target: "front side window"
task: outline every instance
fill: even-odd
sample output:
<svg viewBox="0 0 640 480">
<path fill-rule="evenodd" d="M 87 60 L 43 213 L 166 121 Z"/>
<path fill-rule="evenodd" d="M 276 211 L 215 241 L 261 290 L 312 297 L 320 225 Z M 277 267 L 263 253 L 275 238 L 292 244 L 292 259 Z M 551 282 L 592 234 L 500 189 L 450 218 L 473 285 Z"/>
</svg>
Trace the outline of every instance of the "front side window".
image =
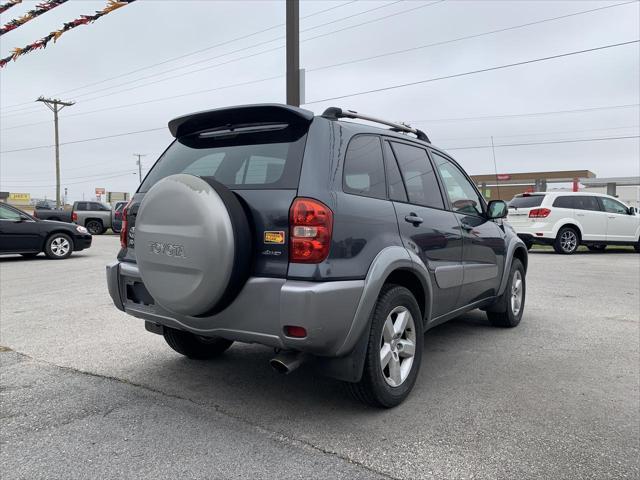
<svg viewBox="0 0 640 480">
<path fill-rule="evenodd" d="M 343 192 L 370 197 L 385 199 L 386 195 L 385 173 L 381 145 L 379 137 L 370 135 L 358 135 L 352 139 L 346 151 L 343 176 Z"/>
<path fill-rule="evenodd" d="M 429 159 L 426 150 L 402 143 L 392 142 L 392 147 L 398 162 L 404 181 L 408 197 L 410 203 L 435 208 L 444 209 L 444 204 L 436 176 Z"/>
<path fill-rule="evenodd" d="M 624 214 L 624 215 L 628 214 L 628 210 L 626 206 L 619 202 L 615 200 L 605 197 L 599 197 L 605 211 L 609 213 Z"/>
<path fill-rule="evenodd" d="M 453 211 L 465 214 L 478 215 L 483 215 L 483 206 L 479 195 L 474 187 L 461 171 L 461 170 L 446 158 L 434 152 L 433 153 L 435 162 L 452 206 Z"/>
<path fill-rule="evenodd" d="M 0 220 L 7 220 L 16 221 L 21 219 L 22 217 L 19 213 L 12 209 L 6 206 L 2 205 L 0 205 Z"/>
</svg>

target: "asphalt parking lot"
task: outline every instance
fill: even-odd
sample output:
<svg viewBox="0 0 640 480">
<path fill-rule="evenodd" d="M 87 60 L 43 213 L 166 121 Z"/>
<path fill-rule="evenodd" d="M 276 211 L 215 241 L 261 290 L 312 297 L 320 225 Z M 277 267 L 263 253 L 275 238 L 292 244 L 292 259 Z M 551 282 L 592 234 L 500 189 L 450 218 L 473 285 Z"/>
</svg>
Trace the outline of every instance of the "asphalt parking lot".
<svg viewBox="0 0 640 480">
<path fill-rule="evenodd" d="M 94 246 L 63 261 L 10 257 L 0 260 L 0 341 L 1 429 L 0 470 L 3 479 L 74 478 L 307 478 L 389 479 L 638 478 L 640 474 L 640 256 L 630 251 L 578 254 L 568 257 L 546 252 L 531 253 L 525 316 L 520 327 L 508 331 L 490 327 L 479 311 L 431 330 L 425 337 L 426 349 L 417 385 L 406 403 L 388 411 L 365 408 L 351 399 L 340 383 L 312 375 L 304 366 L 286 378 L 274 373 L 267 363 L 273 352 L 262 346 L 235 344 L 223 358 L 208 362 L 189 361 L 170 350 L 161 337 L 146 332 L 142 322 L 114 309 L 105 285 L 104 265 L 115 257 L 119 240 L 113 236 L 94 237 Z"/>
</svg>

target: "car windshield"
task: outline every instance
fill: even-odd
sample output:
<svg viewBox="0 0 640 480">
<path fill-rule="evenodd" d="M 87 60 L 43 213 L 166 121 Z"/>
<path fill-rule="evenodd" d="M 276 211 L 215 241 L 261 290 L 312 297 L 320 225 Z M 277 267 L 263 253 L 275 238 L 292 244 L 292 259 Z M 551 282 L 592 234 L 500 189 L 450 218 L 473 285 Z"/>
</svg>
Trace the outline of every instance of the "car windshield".
<svg viewBox="0 0 640 480">
<path fill-rule="evenodd" d="M 518 195 L 513 198 L 509 203 L 509 208 L 515 208 L 513 209 L 524 208 L 529 208 L 536 207 L 540 206 L 545 196 L 546 195 Z"/>
</svg>

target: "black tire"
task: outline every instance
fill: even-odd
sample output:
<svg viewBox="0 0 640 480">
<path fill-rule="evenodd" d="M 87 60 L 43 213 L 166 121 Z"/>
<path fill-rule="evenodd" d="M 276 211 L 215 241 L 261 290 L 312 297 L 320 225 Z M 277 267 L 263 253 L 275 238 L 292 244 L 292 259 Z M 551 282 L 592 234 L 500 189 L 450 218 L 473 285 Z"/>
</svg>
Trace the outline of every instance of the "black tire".
<svg viewBox="0 0 640 480">
<path fill-rule="evenodd" d="M 46 241 L 44 250 L 47 257 L 51 259 L 59 260 L 68 258 L 73 253 L 73 242 L 70 236 L 64 233 L 53 233 Z"/>
<path fill-rule="evenodd" d="M 20 255 L 26 258 L 35 258 L 41 252 L 33 252 L 31 253 L 23 253 Z"/>
<path fill-rule="evenodd" d="M 204 360 L 213 358 L 218 356 L 225 352 L 233 343 L 233 341 L 224 339 L 219 337 L 201 337 L 188 332 L 178 330 L 164 327 L 164 338 L 168 345 L 175 351 L 191 359 Z"/>
<path fill-rule="evenodd" d="M 604 252 L 606 248 L 606 245 L 588 245 L 587 247 L 590 251 L 597 252 Z"/>
<path fill-rule="evenodd" d="M 85 226 L 91 235 L 100 235 L 104 233 L 104 229 L 103 225 L 100 221 L 96 220 L 90 220 L 86 222 Z"/>
<path fill-rule="evenodd" d="M 554 249 L 556 253 L 568 255 L 575 253 L 580 245 L 580 237 L 579 233 L 575 228 L 566 226 L 560 229 L 554 242 Z"/>
<path fill-rule="evenodd" d="M 526 296 L 526 280 L 525 271 L 523 266 L 519 259 L 513 258 L 506 287 L 504 293 L 494 305 L 486 310 L 487 316 L 489 321 L 493 326 L 507 328 L 512 328 L 516 326 L 520 323 L 524 311 Z M 512 295 L 514 287 L 514 279 L 518 280 L 518 273 L 521 284 L 521 300 L 517 312 L 514 311 L 514 305 L 512 301 Z"/>
<path fill-rule="evenodd" d="M 423 347 L 423 322 L 419 307 L 412 293 L 405 287 L 389 284 L 383 287 L 371 317 L 371 326 L 363 373 L 360 381 L 356 383 L 349 383 L 348 387 L 352 395 L 358 400 L 366 404 L 378 407 L 390 408 L 396 406 L 404 401 L 411 391 L 416 381 L 421 362 Z M 388 317 L 392 318 L 393 310 L 403 308 L 410 314 L 413 321 L 413 332 L 405 329 L 399 338 L 394 337 L 397 346 L 401 344 L 397 340 L 408 340 L 410 334 L 415 344 L 415 349 L 411 366 L 407 376 L 402 380 L 399 386 L 392 386 L 385 378 L 393 361 L 397 362 L 398 367 L 408 359 L 401 356 L 402 348 L 391 349 L 388 366 L 383 369 L 381 363 L 381 350 L 385 345 L 383 330 Z"/>
</svg>

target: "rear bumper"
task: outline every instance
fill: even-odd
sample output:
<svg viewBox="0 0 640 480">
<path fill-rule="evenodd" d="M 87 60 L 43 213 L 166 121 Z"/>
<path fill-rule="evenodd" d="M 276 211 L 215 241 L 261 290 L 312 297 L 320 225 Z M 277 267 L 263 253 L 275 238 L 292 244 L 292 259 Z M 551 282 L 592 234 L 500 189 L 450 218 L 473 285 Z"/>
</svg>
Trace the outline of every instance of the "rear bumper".
<svg viewBox="0 0 640 480">
<path fill-rule="evenodd" d="M 137 264 L 117 261 L 107 266 L 107 280 L 109 292 L 116 307 L 129 314 L 155 324 L 188 331 L 202 336 L 218 336 L 232 340 L 250 343 L 258 343 L 282 349 L 291 349 L 322 356 L 337 356 L 347 351 L 350 343 L 355 344 L 353 324 L 364 288 L 364 280 L 325 282 L 315 282 L 297 281 L 278 278 L 250 277 L 238 296 L 225 310 L 213 316 L 198 318 L 181 315 L 167 310 L 158 304 L 146 304 L 142 301 L 135 302 L 134 288 L 141 288 L 142 281 Z M 284 335 L 284 327 L 289 325 L 305 327 L 308 335 L 304 338 L 294 338 Z"/>
<path fill-rule="evenodd" d="M 526 244 L 535 244 L 552 245 L 554 242 L 554 238 L 544 237 L 540 236 L 536 236 L 532 234 L 526 233 L 517 233 L 518 237 Z"/>
<path fill-rule="evenodd" d="M 537 242 L 542 244 L 545 239 L 550 240 L 555 239 L 557 233 L 554 229 L 554 224 L 550 222 L 534 221 L 526 224 L 518 223 L 509 223 L 521 239 L 528 238 L 532 238 Z"/>
</svg>

